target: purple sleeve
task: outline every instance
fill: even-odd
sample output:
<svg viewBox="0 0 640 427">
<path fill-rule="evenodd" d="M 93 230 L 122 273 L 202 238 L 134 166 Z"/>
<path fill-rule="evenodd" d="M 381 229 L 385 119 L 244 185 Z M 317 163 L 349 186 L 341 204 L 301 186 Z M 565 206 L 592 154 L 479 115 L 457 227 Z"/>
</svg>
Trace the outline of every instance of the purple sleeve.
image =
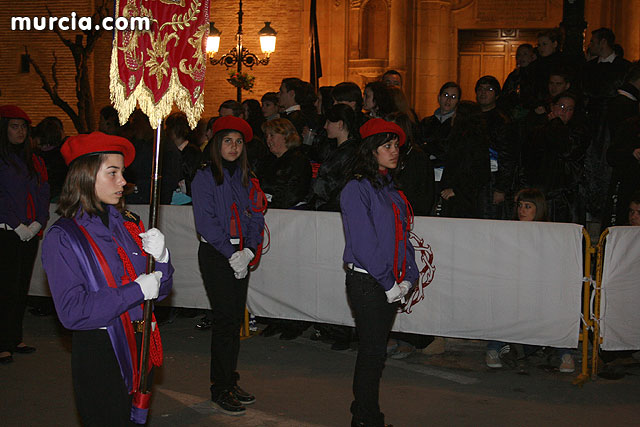
<svg viewBox="0 0 640 427">
<path fill-rule="evenodd" d="M 346 185 L 341 194 L 340 201 L 346 243 L 357 263 L 379 282 L 385 290 L 391 289 L 395 282 L 395 278 L 385 259 L 387 256 L 384 250 L 385 245 L 393 245 L 394 242 L 381 241 L 378 228 L 385 225 L 377 224 L 373 217 L 371 202 L 371 196 L 364 181 L 352 180 Z M 388 224 L 387 227 L 393 227 L 393 224 Z"/>
<path fill-rule="evenodd" d="M 168 263 L 155 263 L 155 270 L 162 272 L 162 276 L 161 283 L 159 291 L 158 301 L 160 301 L 167 297 L 171 291 L 173 282 L 172 277 L 174 270 L 171 261 L 171 256 L 169 250 L 169 255 L 170 257 Z"/>
<path fill-rule="evenodd" d="M 210 171 L 202 169 L 198 171 L 191 185 L 194 219 L 197 232 L 210 244 L 214 247 L 228 259 L 235 251 L 234 246 L 229 242 L 230 236 L 228 230 L 224 230 L 223 223 L 218 217 L 216 213 L 213 189 L 216 184 Z"/>
<path fill-rule="evenodd" d="M 90 291 L 82 272 L 80 264 L 71 248 L 68 235 L 59 228 L 53 227 L 47 234 L 42 246 L 42 264 L 47 276 L 49 285 L 59 319 L 66 328 L 74 330 L 89 330 L 104 327 L 126 311 L 142 303 L 144 299 L 140 286 L 133 282 L 117 288 L 104 288 L 97 292 Z"/>
</svg>

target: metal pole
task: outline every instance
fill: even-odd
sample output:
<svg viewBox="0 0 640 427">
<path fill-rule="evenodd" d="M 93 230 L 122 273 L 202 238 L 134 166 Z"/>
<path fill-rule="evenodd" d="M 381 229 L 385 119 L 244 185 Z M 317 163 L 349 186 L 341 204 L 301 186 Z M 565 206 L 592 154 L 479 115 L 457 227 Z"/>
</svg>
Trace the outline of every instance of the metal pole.
<svg viewBox="0 0 640 427">
<path fill-rule="evenodd" d="M 156 140 L 154 145 L 151 188 L 151 195 L 148 228 L 153 228 L 157 226 L 158 211 L 160 194 L 160 180 L 161 176 L 159 172 L 161 164 L 161 127 L 162 119 L 158 119 L 158 123 L 156 131 Z M 147 367 L 149 360 L 149 355 L 152 315 L 153 309 L 153 300 L 145 300 L 144 305 L 144 318 L 141 356 L 140 365 L 140 384 L 139 389 L 141 393 L 145 394 L 149 392 Z M 146 270 L 147 273 L 154 272 L 155 262 L 152 256 L 148 256 Z"/>
<path fill-rule="evenodd" d="M 242 23 L 243 17 L 242 4 L 242 0 L 239 0 L 238 22 L 237 39 L 237 72 L 240 74 L 242 70 L 243 53 L 242 38 L 243 31 L 242 30 Z M 242 90 L 239 86 L 237 89 L 237 102 L 242 103 Z"/>
</svg>

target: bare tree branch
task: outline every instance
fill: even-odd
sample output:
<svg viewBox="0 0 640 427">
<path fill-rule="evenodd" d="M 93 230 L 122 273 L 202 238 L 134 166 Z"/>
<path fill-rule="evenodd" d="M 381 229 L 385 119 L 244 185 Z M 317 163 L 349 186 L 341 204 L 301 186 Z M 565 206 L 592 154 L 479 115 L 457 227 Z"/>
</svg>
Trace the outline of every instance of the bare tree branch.
<svg viewBox="0 0 640 427">
<path fill-rule="evenodd" d="M 38 65 L 29 55 L 27 47 L 25 45 L 25 53 L 29 62 L 33 67 L 35 71 L 41 79 L 43 85 L 42 87 L 49 95 L 54 105 L 55 105 L 62 109 L 71 119 L 78 131 L 81 132 L 80 128 L 82 127 L 81 119 L 69 105 L 68 103 L 61 99 L 57 91 L 57 78 L 54 78 L 54 87 L 51 86 L 47 78 Z M 57 59 L 54 59 L 54 65 L 52 65 L 52 71 L 54 70 Z"/>
</svg>

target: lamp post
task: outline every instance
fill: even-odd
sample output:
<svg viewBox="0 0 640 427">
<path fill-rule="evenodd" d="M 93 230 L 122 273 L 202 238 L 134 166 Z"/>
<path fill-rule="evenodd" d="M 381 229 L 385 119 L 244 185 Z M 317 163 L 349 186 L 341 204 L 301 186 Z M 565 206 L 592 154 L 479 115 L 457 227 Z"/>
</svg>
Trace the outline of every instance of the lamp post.
<svg viewBox="0 0 640 427">
<path fill-rule="evenodd" d="M 210 22 L 209 35 L 207 42 L 206 48 L 210 63 L 213 65 L 223 65 L 228 69 L 236 65 L 238 73 L 241 73 L 243 65 L 250 68 L 257 65 L 268 65 L 271 53 L 275 52 L 276 32 L 270 26 L 270 22 L 265 22 L 265 25 L 258 33 L 264 58 L 260 59 L 253 53 L 243 46 L 242 41 L 243 32 L 242 27 L 243 14 L 242 7 L 242 0 L 239 0 L 238 23 L 238 27 L 236 35 L 236 46 L 216 60 L 215 55 L 218 51 L 221 32 L 214 26 L 214 22 Z M 237 101 L 241 102 L 242 98 L 241 89 L 239 86 L 237 89 Z"/>
</svg>

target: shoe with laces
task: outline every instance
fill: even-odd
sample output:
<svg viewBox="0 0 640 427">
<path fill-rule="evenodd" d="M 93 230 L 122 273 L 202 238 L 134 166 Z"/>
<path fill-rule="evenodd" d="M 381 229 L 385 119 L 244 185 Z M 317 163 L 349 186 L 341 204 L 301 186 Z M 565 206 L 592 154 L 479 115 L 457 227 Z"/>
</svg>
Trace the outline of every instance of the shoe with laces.
<svg viewBox="0 0 640 427">
<path fill-rule="evenodd" d="M 575 371 L 575 363 L 573 358 L 571 354 L 564 354 L 561 359 L 561 363 L 559 367 L 559 371 L 562 373 L 571 373 Z"/>
<path fill-rule="evenodd" d="M 488 350 L 486 353 L 486 365 L 491 368 L 502 368 L 502 365 L 503 366 L 497 351 L 495 350 Z"/>
<path fill-rule="evenodd" d="M 224 391 L 216 398 L 212 399 L 212 403 L 215 408 L 224 413 L 228 415 L 234 416 L 245 415 L 246 410 L 242 403 L 235 398 L 232 392 Z"/>
<path fill-rule="evenodd" d="M 253 404 L 256 400 L 255 396 L 245 391 L 238 386 L 236 385 L 232 390 L 231 392 L 234 398 L 244 405 Z"/>
</svg>

